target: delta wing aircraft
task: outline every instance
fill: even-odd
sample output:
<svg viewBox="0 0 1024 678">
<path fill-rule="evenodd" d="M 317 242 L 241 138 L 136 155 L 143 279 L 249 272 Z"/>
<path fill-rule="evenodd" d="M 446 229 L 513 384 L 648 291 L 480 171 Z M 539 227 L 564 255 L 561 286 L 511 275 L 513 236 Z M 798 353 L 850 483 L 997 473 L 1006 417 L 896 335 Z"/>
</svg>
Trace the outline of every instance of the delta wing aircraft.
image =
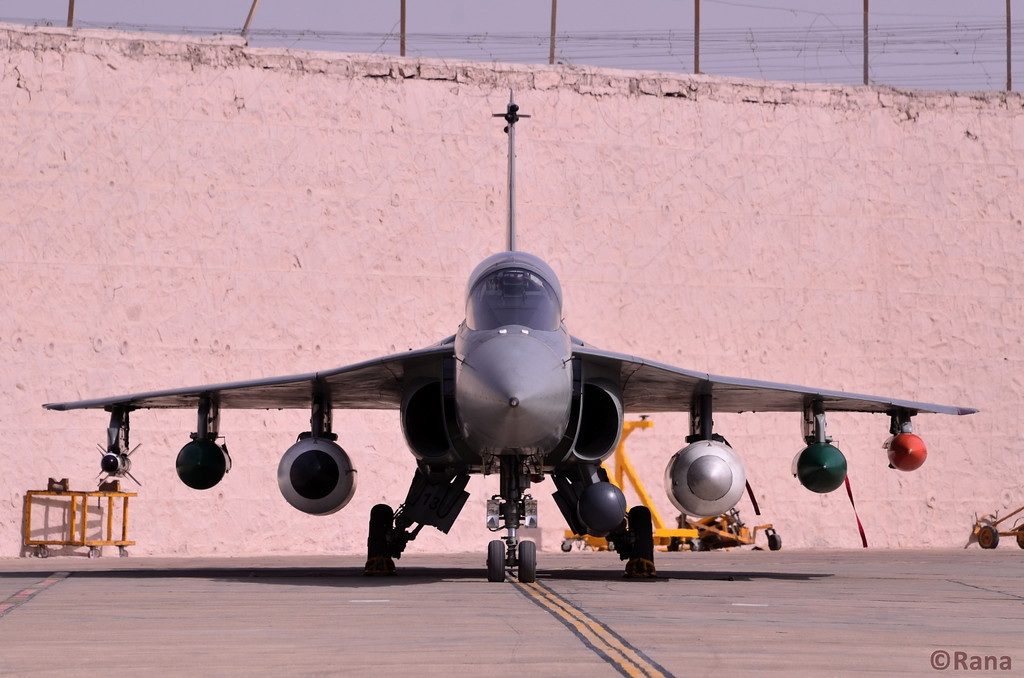
<svg viewBox="0 0 1024 678">
<path fill-rule="evenodd" d="M 514 211 L 514 134 L 520 111 L 511 96 L 505 113 L 494 114 L 508 124 L 508 249 L 484 259 L 473 271 L 467 284 L 466 317 L 454 335 L 430 346 L 321 372 L 44 405 L 51 410 L 102 409 L 111 413 L 100 468 L 109 476 L 130 478 L 129 417 L 136 409 L 185 408 L 198 412 L 197 428 L 176 458 L 179 479 L 198 491 L 216 486 L 232 464 L 219 432 L 221 410 L 303 408 L 311 410 L 310 426 L 284 454 L 278 466 L 278 482 L 284 498 L 297 509 L 316 516 L 334 513 L 349 503 L 356 486 L 356 470 L 331 427 L 333 409 L 398 409 L 403 433 L 416 463 L 410 488 L 397 512 L 383 503 L 372 508 L 369 519 L 366 574 L 393 574 L 394 562 L 425 525 L 448 533 L 469 496 L 465 489 L 471 474 L 498 474 L 500 492 L 487 502 L 486 526 L 506 536 L 488 543 L 487 580 L 499 583 L 511 571 L 522 582 L 536 581 L 536 544 L 517 535 L 519 528 L 537 526 L 537 503 L 528 492 L 532 484 L 551 476 L 556 503 L 573 533 L 607 537 L 626 564 L 627 576 L 654 575 L 651 514 L 643 505 L 629 510 L 622 492 L 609 481 L 601 463 L 618 445 L 625 413 L 690 412 L 690 425 L 685 446 L 670 458 L 666 472 L 667 496 L 681 512 L 698 517 L 725 513 L 740 500 L 746 484 L 742 459 L 713 428 L 714 412 L 794 412 L 803 414 L 805 446 L 794 462 L 794 473 L 809 490 L 829 493 L 844 482 L 847 462 L 825 433 L 827 412 L 867 412 L 889 416 L 888 458 L 892 467 L 910 471 L 922 465 L 927 451 L 913 431 L 912 417 L 921 413 L 969 415 L 973 409 L 710 375 L 598 349 L 570 335 L 562 319 L 562 290 L 554 271 L 537 256 L 516 250 Z"/>
</svg>

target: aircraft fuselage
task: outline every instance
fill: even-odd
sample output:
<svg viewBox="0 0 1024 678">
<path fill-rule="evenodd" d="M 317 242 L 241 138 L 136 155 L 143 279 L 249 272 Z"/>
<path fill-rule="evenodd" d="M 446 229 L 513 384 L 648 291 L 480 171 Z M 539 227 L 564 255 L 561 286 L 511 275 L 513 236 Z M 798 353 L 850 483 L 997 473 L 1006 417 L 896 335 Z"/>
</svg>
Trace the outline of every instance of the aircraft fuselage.
<svg viewBox="0 0 1024 678">
<path fill-rule="evenodd" d="M 540 258 L 521 252 L 503 252 L 490 257 L 480 264 L 470 278 L 467 291 L 467 315 L 455 338 L 455 397 L 460 431 L 467 445 L 480 456 L 505 455 L 540 456 L 554 448 L 564 434 L 569 423 L 573 384 L 570 335 L 561 321 L 561 290 L 553 271 Z"/>
<path fill-rule="evenodd" d="M 572 391 L 572 374 L 568 333 L 563 330 L 543 331 L 519 325 L 510 325 L 491 330 L 472 330 L 462 327 L 456 338 L 456 402 L 461 433 L 472 450 L 482 456 L 509 454 L 539 456 L 553 449 L 563 436 L 569 421 Z"/>
</svg>

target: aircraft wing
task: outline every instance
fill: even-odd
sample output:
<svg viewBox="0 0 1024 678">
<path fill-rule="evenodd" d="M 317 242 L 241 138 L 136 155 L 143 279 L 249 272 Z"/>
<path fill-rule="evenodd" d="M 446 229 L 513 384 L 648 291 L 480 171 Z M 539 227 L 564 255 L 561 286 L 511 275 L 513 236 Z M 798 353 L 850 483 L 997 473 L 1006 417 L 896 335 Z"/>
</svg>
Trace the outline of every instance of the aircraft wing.
<svg viewBox="0 0 1024 678">
<path fill-rule="evenodd" d="M 45 404 L 46 408 L 53 410 L 98 409 L 125 408 L 129 410 L 148 408 L 197 408 L 202 397 L 214 396 L 222 409 L 278 409 L 310 407 L 315 390 L 328 394 L 332 407 L 356 409 L 398 409 L 401 405 L 404 381 L 407 373 L 437 364 L 439 374 L 443 360 L 454 355 L 452 337 L 430 347 L 386 356 L 321 372 L 157 391 L 81 401 Z"/>
<path fill-rule="evenodd" d="M 908 414 L 929 413 L 964 415 L 978 411 L 971 408 L 925 403 L 748 379 L 720 376 L 678 368 L 629 355 L 603 351 L 584 345 L 573 344 L 573 354 L 585 365 L 589 363 L 618 375 L 625 410 L 636 413 L 689 412 L 695 397 L 710 393 L 713 397 L 713 410 L 723 412 L 802 412 L 810 402 L 821 401 L 826 411 L 839 411 L 894 414 L 901 411 Z"/>
</svg>

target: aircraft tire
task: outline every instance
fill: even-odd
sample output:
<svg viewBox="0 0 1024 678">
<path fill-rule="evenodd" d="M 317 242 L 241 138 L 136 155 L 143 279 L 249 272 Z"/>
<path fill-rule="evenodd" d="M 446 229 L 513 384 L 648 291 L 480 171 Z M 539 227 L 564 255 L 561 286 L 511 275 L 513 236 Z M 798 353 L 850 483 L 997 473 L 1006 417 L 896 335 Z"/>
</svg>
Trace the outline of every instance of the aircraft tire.
<svg viewBox="0 0 1024 678">
<path fill-rule="evenodd" d="M 632 538 L 633 545 L 633 551 L 631 555 L 634 558 L 641 558 L 653 562 L 654 558 L 653 525 L 650 509 L 641 505 L 632 507 L 628 514 L 628 529 Z"/>
<path fill-rule="evenodd" d="M 392 529 L 394 518 L 394 513 L 390 506 L 383 504 L 378 504 L 371 509 L 368 528 L 367 551 L 368 558 L 387 556 L 387 534 Z"/>
<path fill-rule="evenodd" d="M 505 559 L 506 547 L 504 541 L 500 540 L 491 540 L 488 545 L 487 566 L 487 574 L 489 582 L 502 582 L 505 578 Z"/>
<path fill-rule="evenodd" d="M 518 570 L 518 581 L 521 583 L 534 583 L 536 580 L 536 543 L 532 541 L 523 541 L 519 543 L 518 552 L 519 563 Z"/>
</svg>

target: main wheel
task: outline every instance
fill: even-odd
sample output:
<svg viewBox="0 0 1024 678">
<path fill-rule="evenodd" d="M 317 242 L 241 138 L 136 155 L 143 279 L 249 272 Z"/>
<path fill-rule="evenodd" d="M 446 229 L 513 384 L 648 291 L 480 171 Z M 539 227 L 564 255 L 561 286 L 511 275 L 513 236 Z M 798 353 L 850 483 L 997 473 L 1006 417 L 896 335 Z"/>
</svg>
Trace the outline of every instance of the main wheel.
<svg viewBox="0 0 1024 678">
<path fill-rule="evenodd" d="M 519 561 L 518 572 L 518 579 L 520 583 L 534 583 L 536 580 L 536 544 L 532 541 L 523 541 L 519 543 L 518 552 L 518 557 Z"/>
<path fill-rule="evenodd" d="M 393 526 L 394 512 L 387 504 L 378 504 L 371 509 L 368 528 L 367 549 L 367 559 L 364 568 L 364 576 L 389 576 L 394 575 L 396 571 L 394 562 L 389 553 L 388 536 Z"/>
<path fill-rule="evenodd" d="M 505 564 L 506 546 L 503 540 L 491 540 L 488 545 L 487 566 L 487 574 L 489 582 L 502 582 L 505 578 Z"/>
<path fill-rule="evenodd" d="M 379 504 L 372 507 L 369 519 L 367 546 L 368 558 L 387 556 L 387 534 L 392 529 L 394 518 L 394 513 L 390 506 L 383 504 Z"/>
<path fill-rule="evenodd" d="M 1024 528 L 1020 528 L 1016 534 L 1016 542 L 1018 546 L 1022 549 L 1024 549 Z"/>
<path fill-rule="evenodd" d="M 997 547 L 999 542 L 999 533 L 995 527 L 991 525 L 984 525 L 980 527 L 977 535 L 979 546 L 984 549 L 993 549 Z"/>
<path fill-rule="evenodd" d="M 651 511 L 643 505 L 634 507 L 628 512 L 627 525 L 629 541 L 631 545 L 629 557 L 625 569 L 625 578 L 652 578 L 657 575 L 654 563 L 654 550 L 653 531 Z"/>
<path fill-rule="evenodd" d="M 645 506 L 641 505 L 631 508 L 628 514 L 628 530 L 633 542 L 633 550 L 631 556 L 635 558 L 641 558 L 653 562 L 654 556 L 653 528 L 651 511 Z"/>
</svg>

